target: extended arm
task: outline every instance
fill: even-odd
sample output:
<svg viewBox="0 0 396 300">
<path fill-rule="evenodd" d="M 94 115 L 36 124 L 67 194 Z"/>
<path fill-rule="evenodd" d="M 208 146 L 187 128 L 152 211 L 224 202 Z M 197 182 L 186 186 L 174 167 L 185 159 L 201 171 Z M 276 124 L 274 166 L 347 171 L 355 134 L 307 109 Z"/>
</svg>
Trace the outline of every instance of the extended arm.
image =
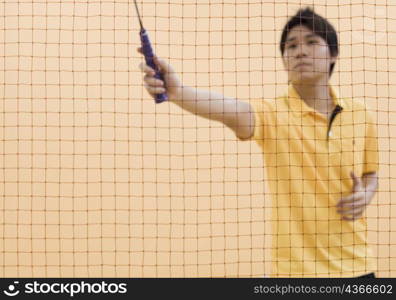
<svg viewBox="0 0 396 300">
<path fill-rule="evenodd" d="M 211 91 L 201 90 L 186 86 L 183 86 L 172 66 L 155 56 L 154 61 L 164 76 L 165 83 L 161 80 L 154 77 L 155 71 L 144 63 L 140 63 L 140 69 L 147 74 L 144 76 L 145 87 L 153 98 L 155 94 L 167 92 L 170 101 L 176 104 L 185 110 L 208 119 L 221 122 L 233 130 L 238 138 L 242 139 L 246 139 L 252 136 L 254 129 L 254 114 L 251 105 L 247 102 L 225 97 L 224 95 Z M 139 47 L 137 52 L 142 53 Z"/>
</svg>

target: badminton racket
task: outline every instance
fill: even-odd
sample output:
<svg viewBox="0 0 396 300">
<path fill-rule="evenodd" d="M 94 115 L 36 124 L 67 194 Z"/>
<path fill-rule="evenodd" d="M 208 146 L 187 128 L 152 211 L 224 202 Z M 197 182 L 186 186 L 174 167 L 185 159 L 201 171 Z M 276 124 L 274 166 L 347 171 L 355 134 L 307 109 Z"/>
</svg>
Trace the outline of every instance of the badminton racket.
<svg viewBox="0 0 396 300">
<path fill-rule="evenodd" d="M 147 31 L 146 30 L 143 26 L 141 18 L 139 13 L 138 6 L 136 2 L 136 0 L 134 0 L 135 5 L 137 14 L 138 16 L 140 27 L 140 37 L 142 48 L 143 56 L 144 54 L 146 64 L 150 67 L 155 71 L 155 73 L 154 77 L 163 81 L 165 85 L 165 79 L 164 81 L 163 75 L 159 70 L 157 66 L 154 62 L 154 54 Z M 161 103 L 164 101 L 168 100 L 168 95 L 165 93 L 155 94 L 155 102 L 157 103 Z"/>
</svg>

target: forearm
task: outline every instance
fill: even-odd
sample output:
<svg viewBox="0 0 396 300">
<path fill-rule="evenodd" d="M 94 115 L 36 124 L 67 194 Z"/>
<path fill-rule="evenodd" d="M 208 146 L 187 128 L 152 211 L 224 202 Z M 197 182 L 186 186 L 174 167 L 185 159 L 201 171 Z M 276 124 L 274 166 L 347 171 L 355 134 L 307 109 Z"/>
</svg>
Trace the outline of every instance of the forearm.
<svg viewBox="0 0 396 300">
<path fill-rule="evenodd" d="M 146 74 L 144 78 L 146 89 L 152 97 L 159 93 L 167 92 L 170 101 L 176 104 L 185 110 L 208 119 L 219 121 L 233 130 L 237 136 L 242 139 L 249 138 L 252 134 L 254 127 L 254 116 L 251 105 L 247 102 L 225 97 L 220 93 L 204 90 L 200 90 L 185 86 L 182 83 L 171 66 L 161 59 L 154 57 L 154 60 L 164 74 L 165 83 L 161 80 L 154 78 L 155 71 L 145 64 L 140 64 L 140 67 Z M 140 47 L 137 52 L 143 53 Z"/>
<path fill-rule="evenodd" d="M 207 90 L 201 90 L 186 86 L 180 88 L 179 92 L 174 96 L 170 98 L 171 102 L 192 113 L 209 119 L 219 121 L 232 128 L 237 127 L 238 114 L 240 116 L 245 113 L 250 114 L 250 107 L 249 103 L 235 99 L 226 97 L 220 93 Z"/>
</svg>

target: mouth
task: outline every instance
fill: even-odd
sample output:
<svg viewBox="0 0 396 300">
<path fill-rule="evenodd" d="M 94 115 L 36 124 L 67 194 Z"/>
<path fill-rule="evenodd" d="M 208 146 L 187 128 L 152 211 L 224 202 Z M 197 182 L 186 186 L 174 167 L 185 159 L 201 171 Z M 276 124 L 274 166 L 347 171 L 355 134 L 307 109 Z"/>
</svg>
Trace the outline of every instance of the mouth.
<svg viewBox="0 0 396 300">
<path fill-rule="evenodd" d="M 305 66 L 310 66 L 310 64 L 306 63 L 301 63 L 297 65 L 296 64 L 295 69 Z"/>
</svg>

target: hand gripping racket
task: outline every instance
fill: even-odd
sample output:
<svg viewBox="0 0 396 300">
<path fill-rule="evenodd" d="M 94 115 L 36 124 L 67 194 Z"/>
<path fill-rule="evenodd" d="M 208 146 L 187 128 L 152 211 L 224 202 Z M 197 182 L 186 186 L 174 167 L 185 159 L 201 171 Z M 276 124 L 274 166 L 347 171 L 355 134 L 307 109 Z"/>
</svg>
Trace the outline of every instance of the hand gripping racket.
<svg viewBox="0 0 396 300">
<path fill-rule="evenodd" d="M 141 38 L 142 51 L 144 55 L 145 59 L 147 65 L 154 69 L 155 73 L 154 77 L 163 81 L 165 86 L 165 81 L 163 77 L 163 74 L 160 72 L 153 59 L 154 55 L 147 31 L 144 28 L 141 19 L 136 1 L 137 0 L 134 0 L 135 5 L 140 25 L 140 40 Z M 155 97 L 155 102 L 157 103 L 161 103 L 164 101 L 168 100 L 168 96 L 165 92 L 161 94 L 156 94 Z"/>
</svg>

